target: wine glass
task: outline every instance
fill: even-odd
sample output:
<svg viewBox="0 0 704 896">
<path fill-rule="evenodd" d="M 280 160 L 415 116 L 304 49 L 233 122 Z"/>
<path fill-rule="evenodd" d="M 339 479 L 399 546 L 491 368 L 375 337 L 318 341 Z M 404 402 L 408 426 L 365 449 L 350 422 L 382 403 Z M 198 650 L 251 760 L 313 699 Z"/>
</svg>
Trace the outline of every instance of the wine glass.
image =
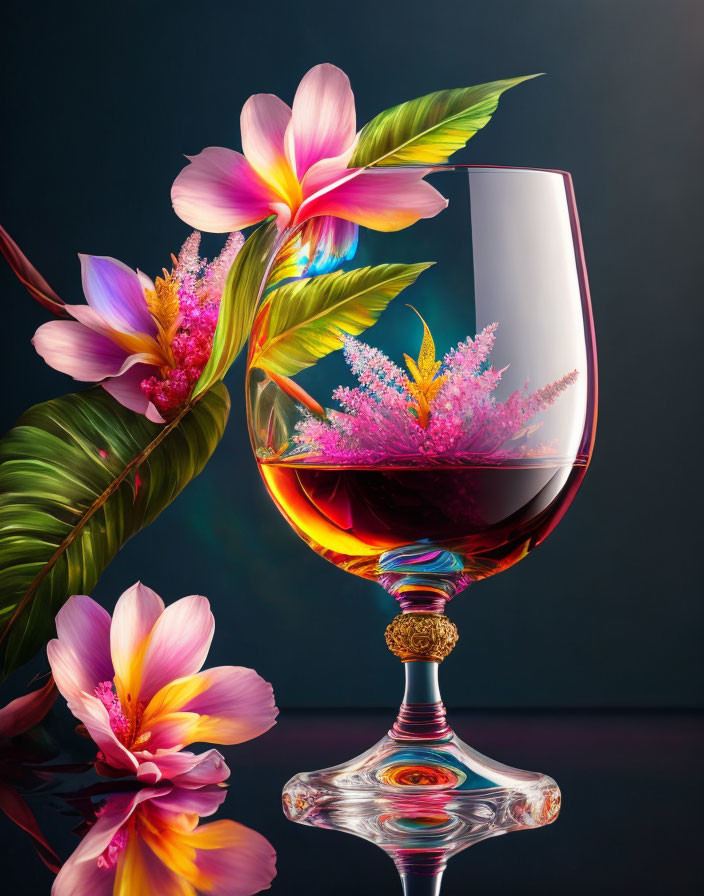
<svg viewBox="0 0 704 896">
<path fill-rule="evenodd" d="M 560 791 L 551 777 L 504 766 L 466 746 L 449 727 L 438 687 L 438 667 L 457 642 L 457 629 L 445 614 L 446 604 L 469 586 L 511 566 L 544 540 L 564 515 L 584 477 L 593 449 L 597 401 L 597 375 L 593 323 L 571 175 L 555 170 L 476 166 L 439 166 L 428 178 L 450 201 L 442 213 L 395 234 L 363 230 L 345 262 L 346 271 L 372 268 L 376 273 L 317 273 L 326 266 L 296 234 L 285 234 L 289 255 L 297 253 L 313 280 L 266 290 L 249 340 L 247 406 L 252 445 L 266 488 L 287 522 L 313 550 L 345 571 L 378 582 L 398 602 L 401 612 L 386 629 L 387 645 L 405 663 L 406 691 L 398 717 L 388 734 L 363 755 L 335 767 L 295 776 L 284 788 L 284 809 L 290 820 L 354 831 L 388 848 L 409 881 L 420 856 L 444 853 L 437 845 L 451 841 L 453 851 L 492 835 L 551 823 L 559 813 Z M 307 300 L 311 318 L 289 347 L 288 362 L 265 346 L 286 339 Z M 409 819 L 419 816 L 424 820 L 409 848 Z M 334 305 L 337 316 L 331 329 L 321 317 Z M 335 291 L 353 296 L 352 305 L 336 304 Z M 431 799 L 434 813 L 422 808 Z"/>
</svg>

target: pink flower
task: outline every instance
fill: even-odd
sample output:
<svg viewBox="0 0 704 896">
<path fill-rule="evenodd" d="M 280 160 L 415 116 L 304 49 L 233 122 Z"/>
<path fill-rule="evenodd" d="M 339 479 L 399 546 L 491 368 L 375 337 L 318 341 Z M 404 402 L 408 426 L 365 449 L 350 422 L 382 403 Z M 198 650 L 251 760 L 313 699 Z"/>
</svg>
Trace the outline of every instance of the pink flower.
<svg viewBox="0 0 704 896">
<path fill-rule="evenodd" d="M 200 235 L 195 233 L 186 241 L 172 271 L 153 281 L 114 258 L 81 255 L 82 277 L 87 305 L 65 305 L 64 309 L 75 319 L 51 321 L 39 327 L 32 341 L 38 353 L 53 367 L 82 381 L 102 382 L 104 388 L 123 405 L 159 423 L 186 403 L 210 355 L 226 274 L 244 240 L 240 233 L 231 234 L 220 256 L 209 265 L 198 254 Z"/>
<path fill-rule="evenodd" d="M 339 464 L 414 463 L 464 463 L 481 458 L 499 459 L 538 456 L 550 453 L 555 445 L 530 441 L 542 423 L 533 419 L 542 411 L 546 411 L 577 378 L 577 371 L 572 371 L 555 382 L 532 393 L 526 390 L 514 392 L 502 403 L 491 394 L 499 385 L 504 370 L 497 370 L 487 361 L 495 343 L 498 324 L 492 323 L 473 339 L 468 338 L 447 353 L 435 371 L 436 387 L 429 391 L 428 421 L 423 426 L 417 415 L 417 395 L 404 372 L 379 350 L 348 336 L 344 340 L 344 358 L 360 384 L 355 388 L 339 386 L 333 394 L 343 411 L 329 410 L 324 419 L 304 409 L 294 440 L 301 448 L 291 457 L 298 461 Z"/>
<path fill-rule="evenodd" d="M 98 819 L 61 869 L 52 887 L 52 896 L 110 896 L 114 893 L 138 895 L 179 896 L 185 894 L 206 893 L 212 896 L 249 896 L 269 887 L 275 875 L 276 852 L 262 835 L 231 820 L 221 820 L 199 826 L 200 817 L 212 815 L 226 798 L 226 790 L 215 787 L 196 790 L 163 786 L 158 788 L 145 788 L 134 794 L 110 797 L 98 814 Z"/>
<path fill-rule="evenodd" d="M 192 226 L 204 231 L 223 232 L 242 229 L 274 213 L 280 229 L 296 226 L 319 216 L 331 219 L 312 240 L 303 239 L 303 245 L 312 242 L 309 259 L 317 272 L 324 269 L 321 255 L 342 260 L 356 246 L 357 224 L 384 232 L 402 229 L 423 218 L 433 217 L 447 206 L 447 200 L 423 179 L 431 168 L 365 169 L 347 167 L 357 143 L 355 101 L 347 75 L 332 64 L 320 64 L 311 69 L 301 80 L 291 107 L 272 94 L 255 94 L 245 103 L 240 117 L 243 154 L 223 147 L 207 147 L 178 175 L 171 190 L 175 213 Z"/>
<path fill-rule="evenodd" d="M 277 714 L 271 686 L 249 668 L 226 666 L 201 671 L 214 633 L 214 621 L 207 598 L 200 596 L 185 597 L 166 608 L 160 596 L 139 582 L 121 595 L 112 617 L 90 597 L 80 595 L 70 598 L 56 617 L 57 638 L 49 642 L 47 652 L 56 685 L 99 748 L 101 763 L 136 775 L 139 780 L 152 785 L 164 779 L 189 786 L 221 782 L 230 775 L 221 755 L 214 749 L 198 755 L 181 749 L 195 742 L 234 744 L 254 738 L 273 726 Z"/>
</svg>

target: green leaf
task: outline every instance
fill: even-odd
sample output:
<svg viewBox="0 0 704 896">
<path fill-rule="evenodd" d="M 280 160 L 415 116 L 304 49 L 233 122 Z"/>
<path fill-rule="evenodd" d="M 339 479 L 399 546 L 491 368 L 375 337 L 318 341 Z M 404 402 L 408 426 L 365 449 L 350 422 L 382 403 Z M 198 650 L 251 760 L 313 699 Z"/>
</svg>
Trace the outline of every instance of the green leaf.
<svg viewBox="0 0 704 896">
<path fill-rule="evenodd" d="M 271 293 L 262 309 L 263 324 L 258 328 L 267 334 L 266 340 L 253 354 L 251 365 L 285 376 L 292 376 L 317 362 L 320 358 L 342 347 L 342 334 L 357 335 L 376 322 L 391 300 L 414 281 L 431 263 L 414 264 L 388 264 L 351 271 L 324 274 L 283 285 Z"/>
<path fill-rule="evenodd" d="M 386 166 L 414 164 L 444 164 L 455 151 L 463 147 L 474 134 L 488 123 L 498 104 L 501 94 L 508 89 L 538 75 L 532 75 L 492 82 L 472 87 L 443 90 L 404 103 L 382 112 L 373 119 L 362 129 L 357 147 L 348 167 Z"/>
<path fill-rule="evenodd" d="M 220 382 L 196 402 L 192 402 L 175 419 L 161 426 L 121 406 L 101 386 L 52 400 L 29 409 L 0 443 L 0 674 L 2 678 L 38 651 L 53 633 L 55 615 L 70 595 L 90 593 L 103 570 L 130 537 L 152 522 L 203 468 L 223 434 L 229 410 L 229 395 Z"/>
<path fill-rule="evenodd" d="M 275 221 L 271 218 L 251 234 L 237 255 L 227 277 L 222 299 L 210 357 L 193 391 L 194 396 L 201 393 L 215 382 L 221 380 L 249 338 L 250 332 L 267 273 L 273 257 L 275 244 L 278 233 Z"/>
</svg>

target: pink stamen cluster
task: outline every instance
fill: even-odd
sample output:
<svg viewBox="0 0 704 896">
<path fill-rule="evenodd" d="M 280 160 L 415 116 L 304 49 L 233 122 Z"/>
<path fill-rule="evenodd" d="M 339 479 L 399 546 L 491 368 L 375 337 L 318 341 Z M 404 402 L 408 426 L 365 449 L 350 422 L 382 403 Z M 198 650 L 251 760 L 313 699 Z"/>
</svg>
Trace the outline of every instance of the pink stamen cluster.
<svg viewBox="0 0 704 896">
<path fill-rule="evenodd" d="M 431 403 L 428 427 L 423 429 L 412 412 L 413 399 L 407 388 L 408 381 L 404 372 L 380 351 L 351 337 L 345 337 L 344 358 L 360 384 L 356 388 L 338 387 L 332 395 L 342 406 L 342 411 L 330 410 L 326 419 L 321 419 L 304 409 L 294 439 L 302 452 L 296 461 L 342 465 L 417 462 L 462 462 L 479 457 L 493 460 L 544 455 L 554 450 L 553 444 L 532 444 L 529 440 L 541 423 L 530 425 L 534 417 L 553 403 L 565 389 L 577 380 L 577 371 L 573 371 L 555 382 L 532 393 L 517 390 L 501 403 L 492 396 L 506 368 L 498 371 L 488 364 L 488 358 L 494 346 L 498 324 L 494 323 L 485 328 L 474 339 L 468 338 L 446 354 L 439 373 L 446 378 Z"/>
<path fill-rule="evenodd" d="M 100 700 L 105 707 L 108 713 L 110 726 L 118 739 L 124 744 L 128 741 L 130 733 L 130 724 L 122 709 L 119 698 L 115 691 L 113 681 L 104 681 L 99 683 L 95 690 L 95 694 Z"/>
<path fill-rule="evenodd" d="M 115 834 L 109 844 L 97 860 L 98 867 L 105 870 L 115 869 L 120 854 L 124 849 L 127 843 L 127 831 L 125 827 L 121 827 Z"/>
<path fill-rule="evenodd" d="M 227 274 L 244 241 L 241 233 L 230 234 L 221 253 L 210 263 L 199 255 L 201 234 L 195 230 L 182 246 L 172 276 L 176 281 L 179 306 L 179 323 L 170 344 L 173 366 L 162 371 L 162 376 L 152 376 L 142 381 L 141 388 L 163 416 L 168 416 L 186 403 L 209 358 Z"/>
</svg>

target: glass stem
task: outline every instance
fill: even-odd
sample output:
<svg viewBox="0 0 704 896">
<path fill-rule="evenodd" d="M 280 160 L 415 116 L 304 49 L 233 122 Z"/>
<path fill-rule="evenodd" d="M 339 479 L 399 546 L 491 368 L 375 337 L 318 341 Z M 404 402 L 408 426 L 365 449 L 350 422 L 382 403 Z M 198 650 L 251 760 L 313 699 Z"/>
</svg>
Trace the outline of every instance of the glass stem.
<svg viewBox="0 0 704 896">
<path fill-rule="evenodd" d="M 446 711 L 441 698 L 438 681 L 438 663 L 430 661 L 409 661 L 404 664 L 406 684 L 404 698 L 396 721 L 389 735 L 398 740 L 441 740 L 451 736 L 451 730 L 446 720 Z"/>
<path fill-rule="evenodd" d="M 442 851 L 422 850 L 415 852 L 409 850 L 395 856 L 395 863 L 401 878 L 404 896 L 439 896 L 441 889 L 443 874 L 446 867 L 446 857 Z"/>
</svg>

